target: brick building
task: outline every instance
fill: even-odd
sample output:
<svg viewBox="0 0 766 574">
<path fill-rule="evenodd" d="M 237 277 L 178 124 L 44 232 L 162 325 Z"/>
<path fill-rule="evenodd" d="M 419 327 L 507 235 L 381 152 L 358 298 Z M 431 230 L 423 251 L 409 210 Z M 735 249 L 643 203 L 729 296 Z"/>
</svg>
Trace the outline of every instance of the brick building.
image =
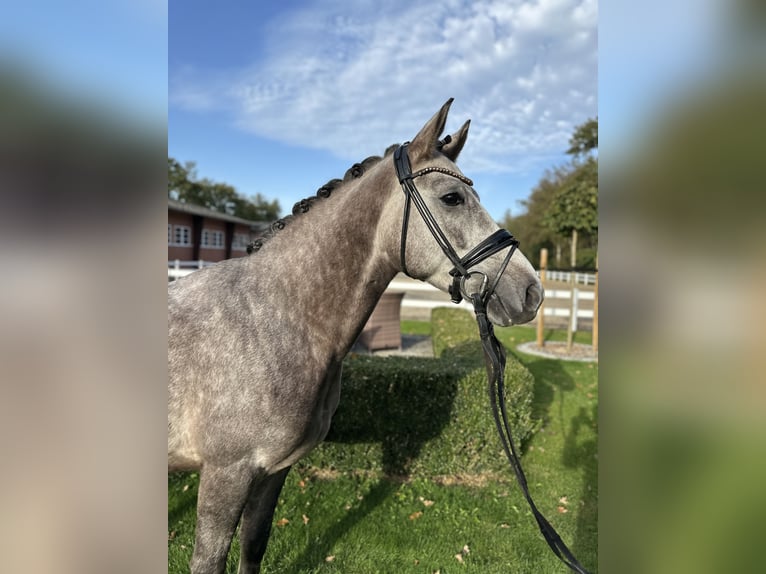
<svg viewBox="0 0 766 574">
<path fill-rule="evenodd" d="M 266 222 L 250 221 L 234 216 L 218 212 L 199 206 L 168 199 L 168 260 L 217 262 L 222 260 L 246 255 L 246 245 L 270 225 Z"/>
</svg>

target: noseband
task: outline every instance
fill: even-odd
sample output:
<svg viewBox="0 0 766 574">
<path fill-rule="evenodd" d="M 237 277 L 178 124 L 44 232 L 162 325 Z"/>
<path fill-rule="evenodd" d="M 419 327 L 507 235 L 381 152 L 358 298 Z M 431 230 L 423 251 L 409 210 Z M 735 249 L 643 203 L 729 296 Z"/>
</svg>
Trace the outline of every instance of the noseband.
<svg viewBox="0 0 766 574">
<path fill-rule="evenodd" d="M 454 303 L 458 303 L 465 297 L 472 301 L 477 295 L 485 307 L 488 302 L 519 243 L 506 229 L 500 229 L 478 244 L 461 258 L 452 246 L 414 184 L 415 178 L 434 172 L 443 173 L 459 180 L 467 185 L 472 186 L 473 182 L 463 175 L 443 167 L 428 167 L 412 173 L 408 152 L 408 142 L 395 149 L 394 159 L 397 175 L 405 196 L 400 254 L 401 265 L 404 273 L 410 276 L 406 264 L 406 243 L 411 205 L 414 204 L 432 235 L 441 249 L 453 265 L 453 269 L 449 273 L 453 279 L 449 292 Z M 471 268 L 498 252 L 509 247 L 510 249 L 491 284 L 486 274 L 479 271 L 470 271 Z M 473 275 L 483 275 L 482 287 L 479 293 L 467 293 L 465 282 Z M 450 139 L 445 139 L 443 143 L 449 143 Z"/>
<path fill-rule="evenodd" d="M 454 267 L 449 273 L 454 278 L 449 290 L 453 302 L 459 303 L 464 296 L 472 302 L 478 325 L 484 354 L 489 383 L 488 388 L 494 420 L 505 453 L 542 534 L 554 554 L 573 571 L 582 574 L 589 574 L 577 560 L 552 526 L 537 508 L 528 490 L 527 481 L 511 436 L 504 391 L 505 351 L 503 346 L 494 335 L 493 325 L 488 320 L 486 306 L 519 243 L 506 229 L 499 229 L 460 258 L 430 211 L 414 183 L 415 178 L 434 172 L 446 174 L 472 187 L 472 181 L 461 174 L 445 168 L 433 166 L 412 173 L 408 153 L 408 142 L 395 149 L 394 159 L 397 175 L 405 196 L 400 255 L 402 270 L 408 275 L 405 257 L 407 234 L 411 205 L 414 204 L 435 240 Z M 491 285 L 486 274 L 470 269 L 494 254 L 510 247 Z M 466 293 L 466 280 L 473 275 L 481 275 L 483 279 L 479 293 Z M 450 141 L 448 135 L 442 146 Z"/>
</svg>

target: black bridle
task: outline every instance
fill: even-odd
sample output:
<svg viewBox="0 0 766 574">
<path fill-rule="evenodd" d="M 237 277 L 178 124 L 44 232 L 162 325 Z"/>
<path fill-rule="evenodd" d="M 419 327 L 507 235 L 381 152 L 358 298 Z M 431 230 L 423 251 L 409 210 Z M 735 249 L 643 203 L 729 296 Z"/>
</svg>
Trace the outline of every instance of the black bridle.
<svg viewBox="0 0 766 574">
<path fill-rule="evenodd" d="M 487 316 L 486 306 L 497 285 L 519 243 L 506 229 L 499 229 L 460 258 L 452 246 L 414 184 L 415 178 L 434 172 L 446 174 L 472 187 L 472 181 L 461 174 L 442 167 L 428 167 L 412 173 L 408 153 L 408 142 L 395 149 L 394 159 L 397 175 L 405 196 L 400 256 L 402 269 L 409 276 L 406 264 L 406 243 L 411 205 L 414 204 L 435 240 L 454 267 L 449 273 L 454 278 L 449 290 L 453 302 L 458 303 L 465 297 L 473 304 L 481 339 L 489 382 L 488 387 L 493 415 L 503 448 L 523 493 L 546 541 L 556 556 L 573 571 L 582 574 L 588 574 L 571 552 L 553 527 L 538 510 L 529 492 L 526 478 L 513 442 L 505 404 L 504 375 L 506 360 L 504 347 L 495 337 L 493 327 Z M 469 271 L 472 267 L 506 248 L 510 248 L 491 284 L 486 274 L 480 271 Z M 483 276 L 480 291 L 472 293 L 466 293 L 466 281 L 473 275 Z M 448 135 L 442 146 L 450 141 Z"/>
<path fill-rule="evenodd" d="M 433 216 L 414 183 L 415 178 L 431 173 L 438 172 L 451 176 L 472 187 L 473 182 L 461 174 L 442 167 L 428 167 L 412 173 L 408 152 L 408 143 L 404 143 L 394 151 L 394 161 L 398 177 L 405 195 L 400 256 L 403 273 L 409 275 L 406 264 L 406 243 L 411 205 L 414 204 L 435 240 L 454 267 L 449 273 L 454 279 L 449 291 L 453 302 L 459 303 L 463 297 L 470 298 L 469 294 L 465 292 L 465 281 L 473 275 L 483 275 L 482 289 L 480 296 L 486 306 L 519 243 L 506 229 L 498 230 L 460 258 Z M 468 270 L 493 255 L 509 247 L 510 249 L 491 285 L 483 272 Z M 448 143 L 450 139 L 445 139 L 444 143 Z"/>
</svg>

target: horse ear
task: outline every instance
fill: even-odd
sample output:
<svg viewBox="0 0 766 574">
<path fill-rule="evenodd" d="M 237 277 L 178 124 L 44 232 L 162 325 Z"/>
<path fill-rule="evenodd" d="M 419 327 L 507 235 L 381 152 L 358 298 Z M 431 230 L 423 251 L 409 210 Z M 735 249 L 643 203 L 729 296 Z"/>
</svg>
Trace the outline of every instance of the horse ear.
<svg viewBox="0 0 766 574">
<path fill-rule="evenodd" d="M 450 140 L 442 146 L 442 151 L 451 161 L 456 162 L 457 158 L 461 151 L 467 139 L 468 132 L 470 125 L 470 119 L 468 119 L 459 130 L 452 135 Z"/>
<path fill-rule="evenodd" d="M 410 155 L 413 160 L 419 159 L 425 159 L 431 157 L 435 151 L 439 137 L 443 131 L 445 126 L 449 110 L 454 98 L 450 98 L 442 107 L 425 125 L 415 137 L 409 145 Z"/>
</svg>

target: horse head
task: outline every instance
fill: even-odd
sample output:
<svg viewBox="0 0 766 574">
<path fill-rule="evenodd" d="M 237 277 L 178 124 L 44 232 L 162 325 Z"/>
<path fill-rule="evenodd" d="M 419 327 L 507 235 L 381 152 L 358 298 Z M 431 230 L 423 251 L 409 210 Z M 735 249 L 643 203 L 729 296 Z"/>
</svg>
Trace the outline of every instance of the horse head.
<svg viewBox="0 0 766 574">
<path fill-rule="evenodd" d="M 457 132 L 441 140 L 452 98 L 425 125 L 410 143 L 400 147 L 394 155 L 399 191 L 392 194 L 392 199 L 396 204 L 389 213 L 404 213 L 404 217 L 397 217 L 401 227 L 391 233 L 400 239 L 400 268 L 409 275 L 427 282 L 446 292 L 451 292 L 454 300 L 482 293 L 486 294 L 485 303 L 490 321 L 499 326 L 525 323 L 533 319 L 544 298 L 542 285 L 533 267 L 517 247 L 518 243 L 494 221 L 482 205 L 471 181 L 459 171 L 455 163 L 466 142 L 470 121 L 466 121 Z"/>
</svg>

